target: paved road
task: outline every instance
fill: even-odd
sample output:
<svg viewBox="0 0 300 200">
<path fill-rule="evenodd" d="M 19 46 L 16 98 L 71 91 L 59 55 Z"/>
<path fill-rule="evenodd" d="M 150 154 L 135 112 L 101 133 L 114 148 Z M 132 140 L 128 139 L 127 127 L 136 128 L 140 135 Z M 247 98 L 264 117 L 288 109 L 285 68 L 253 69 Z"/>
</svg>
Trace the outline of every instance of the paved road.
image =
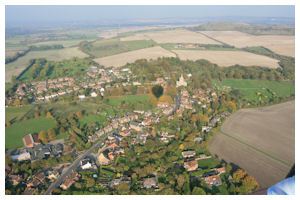
<svg viewBox="0 0 300 200">
<path fill-rule="evenodd" d="M 62 182 L 77 168 L 80 163 L 80 161 L 90 154 L 91 154 L 93 150 L 100 147 L 100 146 L 103 141 L 101 140 L 96 143 L 89 149 L 87 150 L 76 158 L 72 164 L 60 175 L 56 181 L 52 183 L 44 194 L 46 195 L 50 195 L 55 188 L 59 187 Z M 104 146 L 100 151 L 100 152 L 104 151 L 107 147 Z"/>
<path fill-rule="evenodd" d="M 176 95 L 175 98 L 175 105 L 172 111 L 168 116 L 174 115 L 179 108 L 180 106 L 180 102 L 181 100 L 179 95 Z"/>
</svg>

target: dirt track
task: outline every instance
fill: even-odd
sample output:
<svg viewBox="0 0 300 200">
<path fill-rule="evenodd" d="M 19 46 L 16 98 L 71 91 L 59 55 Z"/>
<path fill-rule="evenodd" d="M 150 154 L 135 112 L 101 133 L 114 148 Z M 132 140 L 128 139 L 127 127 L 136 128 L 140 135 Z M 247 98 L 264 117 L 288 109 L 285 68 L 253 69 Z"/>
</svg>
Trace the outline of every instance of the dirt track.
<svg viewBox="0 0 300 200">
<path fill-rule="evenodd" d="M 220 132 L 216 134 L 212 141 L 211 140 L 210 149 L 211 153 L 214 154 L 228 162 L 231 162 L 245 169 L 250 174 L 255 177 L 263 188 L 270 186 L 284 178 L 295 161 L 295 102 L 293 101 L 288 102 L 267 107 L 254 109 L 244 109 L 237 112 L 228 118 L 223 125 Z"/>
</svg>

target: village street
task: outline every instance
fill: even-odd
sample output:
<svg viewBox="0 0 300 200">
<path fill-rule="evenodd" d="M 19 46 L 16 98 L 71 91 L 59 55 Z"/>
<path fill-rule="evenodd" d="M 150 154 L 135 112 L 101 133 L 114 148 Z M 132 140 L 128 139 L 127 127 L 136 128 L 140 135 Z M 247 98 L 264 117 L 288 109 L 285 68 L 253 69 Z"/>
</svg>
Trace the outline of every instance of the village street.
<svg viewBox="0 0 300 200">
<path fill-rule="evenodd" d="M 55 188 L 59 187 L 62 182 L 77 168 L 80 163 L 80 161 L 86 157 L 87 156 L 91 154 L 95 149 L 99 148 L 103 140 L 100 140 L 89 149 L 87 150 L 76 158 L 72 164 L 58 177 L 58 179 L 51 184 L 44 194 L 46 195 L 50 195 Z M 107 147 L 105 146 L 99 150 L 99 154 L 100 153 L 106 150 Z"/>
</svg>

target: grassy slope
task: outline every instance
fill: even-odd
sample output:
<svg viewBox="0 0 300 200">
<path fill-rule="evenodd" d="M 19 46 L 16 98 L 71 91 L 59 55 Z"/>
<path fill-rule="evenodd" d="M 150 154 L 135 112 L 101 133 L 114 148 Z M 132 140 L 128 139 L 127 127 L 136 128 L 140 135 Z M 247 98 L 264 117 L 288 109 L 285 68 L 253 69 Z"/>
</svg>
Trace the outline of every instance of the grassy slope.
<svg viewBox="0 0 300 200">
<path fill-rule="evenodd" d="M 48 41 L 33 43 L 31 44 L 36 46 L 43 45 L 62 45 L 66 48 L 67 47 L 75 46 L 79 44 L 81 42 L 86 40 L 83 39 L 74 39 L 70 40 L 56 40 Z"/>
<path fill-rule="evenodd" d="M 121 41 L 118 39 L 110 39 L 106 40 L 101 40 L 91 43 L 92 44 L 91 48 L 85 48 L 84 51 L 98 58 L 113 55 L 125 52 L 141 49 L 151 47 L 155 45 L 155 42 L 154 42 L 150 40 L 146 40 L 126 41 Z"/>
<path fill-rule="evenodd" d="M 124 100 L 125 103 L 131 103 L 135 104 L 138 103 L 147 104 L 149 103 L 150 105 L 150 100 L 148 95 L 128 95 L 124 96 L 114 97 L 109 97 L 109 101 L 108 104 L 112 106 L 120 106 Z"/>
<path fill-rule="evenodd" d="M 56 126 L 55 120 L 43 117 L 42 117 L 35 119 L 31 119 L 19 122 L 14 124 L 10 127 L 5 128 L 5 147 L 8 148 L 15 148 L 23 146 L 22 137 L 27 134 L 32 133 L 38 132 L 42 130 L 47 130 Z"/>
<path fill-rule="evenodd" d="M 89 116 L 84 116 L 81 120 L 80 118 L 80 123 L 83 124 L 89 124 L 94 122 L 98 122 L 103 123 L 106 121 L 106 117 L 102 115 L 87 115 Z"/>
<path fill-rule="evenodd" d="M 25 56 L 21 57 L 15 61 L 5 65 L 6 78 L 6 82 L 9 82 L 11 78 L 14 74 L 16 76 L 18 75 L 28 66 L 31 59 L 42 58 L 46 58 L 47 60 L 60 61 L 67 59 L 70 59 L 74 57 L 84 58 L 89 56 L 82 52 L 76 47 L 73 48 L 66 48 L 58 50 L 35 51 L 30 52 L 25 55 Z"/>
<path fill-rule="evenodd" d="M 239 89 L 245 99 L 257 101 L 257 97 L 256 92 L 260 92 L 268 96 L 269 95 L 265 88 L 267 88 L 276 93 L 277 96 L 282 97 L 286 97 L 290 96 L 295 93 L 295 87 L 293 82 L 289 81 L 283 81 L 279 82 L 279 81 L 258 80 L 256 80 L 234 79 L 226 79 L 221 82 L 215 81 L 216 84 L 220 84 L 224 86 L 228 86 L 232 88 Z"/>
<path fill-rule="evenodd" d="M 55 63 L 49 62 L 50 65 L 54 67 L 50 74 L 45 75 L 41 76 L 41 72 L 38 78 L 40 79 L 38 80 L 46 80 L 47 78 L 51 79 L 60 77 L 69 76 L 73 76 L 77 77 L 84 74 L 87 68 L 90 67 L 90 61 L 87 59 L 72 59 L 70 60 L 66 60 L 58 62 L 60 63 Z M 26 80 L 32 80 L 32 67 L 26 71 L 26 72 L 18 79 L 23 81 Z M 45 74 L 47 73 L 42 73 Z"/>
<path fill-rule="evenodd" d="M 31 105 L 25 105 L 27 106 L 17 107 L 6 107 L 5 110 L 5 121 L 9 121 L 15 118 L 19 118 L 21 117 L 30 110 L 33 106 Z"/>
</svg>

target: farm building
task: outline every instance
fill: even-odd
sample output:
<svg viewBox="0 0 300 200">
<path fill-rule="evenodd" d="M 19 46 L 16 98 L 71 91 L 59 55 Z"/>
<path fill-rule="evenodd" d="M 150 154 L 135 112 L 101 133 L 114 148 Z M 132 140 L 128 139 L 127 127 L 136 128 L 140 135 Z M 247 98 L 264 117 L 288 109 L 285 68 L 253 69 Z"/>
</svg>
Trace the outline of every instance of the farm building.
<svg viewBox="0 0 300 200">
<path fill-rule="evenodd" d="M 28 134 L 23 137 L 23 142 L 25 147 L 31 148 L 35 145 L 41 144 L 40 143 L 38 137 L 38 135 L 36 134 Z"/>
</svg>

